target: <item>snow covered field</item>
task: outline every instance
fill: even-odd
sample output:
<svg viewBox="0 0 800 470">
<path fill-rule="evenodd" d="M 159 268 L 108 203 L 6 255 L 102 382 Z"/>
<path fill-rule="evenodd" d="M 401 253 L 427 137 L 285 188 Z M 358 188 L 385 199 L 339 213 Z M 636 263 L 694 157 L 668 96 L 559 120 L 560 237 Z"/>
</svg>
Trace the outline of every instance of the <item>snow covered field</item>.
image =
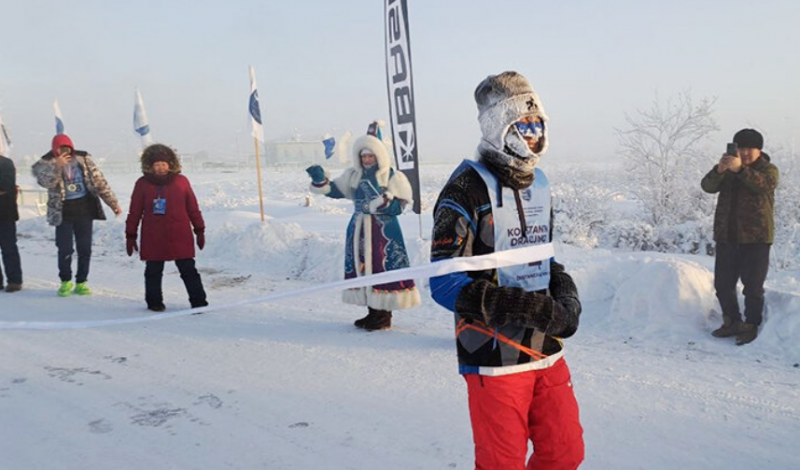
<svg viewBox="0 0 800 470">
<path fill-rule="evenodd" d="M 3 322 L 79 322 L 148 316 L 143 299 L 143 263 L 124 253 L 124 217 L 96 224 L 90 283 L 94 296 L 58 298 L 53 229 L 27 205 L 18 227 L 26 288 L 18 294 L 0 294 L 0 470 L 56 469 L 471 469 L 473 460 L 465 385 L 457 370 L 451 315 L 432 301 L 424 279 L 422 307 L 396 314 L 394 329 L 369 334 L 351 326 L 363 309 L 343 304 L 335 291 L 149 322 L 84 329 L 23 330 L 2 329 Z M 720 322 L 713 286 L 713 257 L 586 249 L 557 243 L 557 257 L 575 277 L 584 305 L 581 328 L 567 343 L 567 355 L 582 414 L 587 452 L 583 470 L 798 469 L 800 460 L 796 447 L 800 434 L 800 273 L 772 269 L 766 284 L 768 311 L 758 340 L 742 348 L 708 334 Z M 255 175 L 248 173 L 189 173 L 207 222 L 207 247 L 197 258 L 212 307 L 341 280 L 344 232 L 350 213 L 349 203 L 317 197 L 305 208 L 307 178 L 302 169 L 269 169 L 264 175 L 267 223 L 260 223 Z M 401 217 L 413 265 L 427 264 L 432 204 L 455 164 L 423 168 L 423 217 L 408 214 Z M 164 283 L 167 312 L 189 308 L 175 265 L 168 264 Z M 126 209 L 136 175 L 106 175 Z M 551 179 L 556 186 L 569 169 L 554 169 Z M 21 167 L 20 184 L 34 187 L 26 169 Z"/>
</svg>

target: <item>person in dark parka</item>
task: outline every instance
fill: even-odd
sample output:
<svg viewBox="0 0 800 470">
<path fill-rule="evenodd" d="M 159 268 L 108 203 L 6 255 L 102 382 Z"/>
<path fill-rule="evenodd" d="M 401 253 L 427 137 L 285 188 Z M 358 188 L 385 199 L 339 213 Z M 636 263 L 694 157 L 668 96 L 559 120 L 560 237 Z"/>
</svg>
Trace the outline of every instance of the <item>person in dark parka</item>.
<svg viewBox="0 0 800 470">
<path fill-rule="evenodd" d="M 135 251 L 140 251 L 140 259 L 146 262 L 145 277 L 145 297 L 148 309 L 155 311 L 164 311 L 162 279 L 165 261 L 174 261 L 186 288 L 192 309 L 208 305 L 200 274 L 195 267 L 195 235 L 198 248 L 202 250 L 205 244 L 205 224 L 194 193 L 188 180 L 181 172 L 181 166 L 177 155 L 170 147 L 160 144 L 153 144 L 146 148 L 141 157 L 142 176 L 137 180 L 131 197 L 130 208 L 126 223 L 126 249 L 129 256 Z M 137 233 L 140 222 L 142 227 L 141 234 L 141 251 L 137 242 Z"/>
<path fill-rule="evenodd" d="M 16 169 L 12 160 L 0 154 L 0 249 L 7 282 L 7 286 L 3 287 L 3 270 L 0 269 L 0 288 L 10 293 L 19 291 L 22 287 L 22 277 L 21 262 L 17 244 L 16 223 L 19 219 L 17 203 Z"/>
<path fill-rule="evenodd" d="M 742 129 L 734 135 L 733 141 L 738 145 L 736 155 L 723 155 L 720 160 L 702 179 L 701 186 L 705 192 L 718 194 L 714 220 L 714 238 L 716 245 L 714 286 L 722 311 L 723 325 L 711 333 L 716 337 L 727 337 L 736 336 L 736 345 L 744 345 L 755 340 L 763 318 L 764 300 L 764 286 L 769 266 L 769 254 L 774 236 L 774 195 L 779 179 L 779 169 L 770 162 L 770 157 L 762 151 L 764 142 L 762 134 L 753 129 Z M 743 285 L 745 322 L 742 321 L 735 287 L 740 279 Z"/>
</svg>

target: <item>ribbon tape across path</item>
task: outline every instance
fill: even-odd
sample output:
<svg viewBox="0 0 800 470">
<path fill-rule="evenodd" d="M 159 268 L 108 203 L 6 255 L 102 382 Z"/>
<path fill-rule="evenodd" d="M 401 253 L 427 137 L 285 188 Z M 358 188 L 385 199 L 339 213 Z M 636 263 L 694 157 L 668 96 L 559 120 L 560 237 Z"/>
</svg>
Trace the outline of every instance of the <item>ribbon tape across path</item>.
<svg viewBox="0 0 800 470">
<path fill-rule="evenodd" d="M 8 322 L 0 321 L 0 330 L 50 330 L 81 329 L 146 322 L 220 310 L 228 310 L 239 306 L 257 303 L 264 303 L 291 297 L 299 297 L 318 292 L 363 287 L 411 279 L 426 279 L 456 272 L 479 271 L 546 260 L 554 256 L 554 249 L 552 243 L 548 243 L 478 256 L 447 259 L 432 263 L 355 278 L 328 283 L 291 291 L 275 293 L 265 296 L 252 298 L 232 303 L 195 308 L 143 316 L 115 319 L 89 321 L 55 322 L 18 321 Z"/>
</svg>

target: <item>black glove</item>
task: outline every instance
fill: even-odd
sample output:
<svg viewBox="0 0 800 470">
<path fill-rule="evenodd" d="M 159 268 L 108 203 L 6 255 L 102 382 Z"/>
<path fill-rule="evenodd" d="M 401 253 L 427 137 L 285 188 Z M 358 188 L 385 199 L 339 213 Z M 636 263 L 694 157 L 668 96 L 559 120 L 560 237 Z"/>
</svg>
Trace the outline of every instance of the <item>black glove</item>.
<svg viewBox="0 0 800 470">
<path fill-rule="evenodd" d="M 139 250 L 138 245 L 136 240 L 137 236 L 136 234 L 126 234 L 126 251 L 128 256 L 132 256 L 133 252 Z"/>
<path fill-rule="evenodd" d="M 554 302 L 552 298 L 546 295 L 526 291 L 518 287 L 499 287 L 486 280 L 477 280 L 463 288 L 456 301 L 456 311 L 463 315 L 469 316 L 484 321 L 488 326 L 499 327 L 510 324 L 545 331 L 552 318 L 554 307 Z"/>
<path fill-rule="evenodd" d="M 578 327 L 582 306 L 580 302 L 577 288 L 571 276 L 565 272 L 564 266 L 554 261 L 551 261 L 551 279 L 549 285 L 549 289 L 552 296 L 556 303 L 556 307 L 552 322 L 548 328 L 548 333 L 563 338 L 571 336 L 575 333 Z"/>
<path fill-rule="evenodd" d="M 488 325 L 498 327 L 510 324 L 530 328 L 535 328 L 549 335 L 565 338 L 574 334 L 578 327 L 581 310 L 577 289 L 572 279 L 564 270 L 564 266 L 552 261 L 551 266 L 551 280 L 549 288 L 552 296 L 531 292 L 515 287 L 499 287 L 486 280 L 477 280 L 463 288 L 456 301 L 456 311 L 463 316 L 471 317 L 483 321 Z"/>
<path fill-rule="evenodd" d="M 199 230 L 195 230 L 196 236 L 196 241 L 197 245 L 200 250 L 204 250 L 203 249 L 205 245 L 205 241 L 204 230 L 202 229 L 197 229 Z"/>
</svg>

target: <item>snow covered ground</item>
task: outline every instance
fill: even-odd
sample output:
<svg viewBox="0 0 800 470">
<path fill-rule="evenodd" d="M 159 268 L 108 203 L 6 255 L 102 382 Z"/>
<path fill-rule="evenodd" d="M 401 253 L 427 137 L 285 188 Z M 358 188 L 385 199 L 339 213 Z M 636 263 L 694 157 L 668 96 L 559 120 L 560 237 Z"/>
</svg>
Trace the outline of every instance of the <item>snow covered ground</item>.
<svg viewBox="0 0 800 470">
<path fill-rule="evenodd" d="M 472 469 L 472 447 L 464 381 L 457 372 L 451 315 L 431 301 L 424 279 L 422 307 L 396 314 L 393 330 L 366 334 L 351 325 L 365 311 L 342 303 L 336 291 L 149 322 L 84 329 L 22 330 L 0 329 L 0 470 L 57 469 Z M 558 243 L 557 257 L 576 278 L 584 306 L 581 328 L 567 343 L 567 355 L 582 414 L 587 452 L 583 470 L 800 469 L 800 337 L 800 273 L 772 270 L 767 283 L 768 314 L 759 339 L 743 348 L 708 335 L 720 321 L 712 283 L 713 261 L 711 257 L 583 249 Z M 350 212 L 349 203 L 317 197 L 305 208 L 307 178 L 302 169 L 265 170 L 267 224 L 260 223 L 255 175 L 248 173 L 189 173 L 207 222 L 207 248 L 196 258 L 213 307 L 273 293 L 298 290 L 341 279 L 344 231 Z M 53 229 L 28 205 L 19 226 L 26 289 L 17 294 L 0 294 L 0 322 L 80 322 L 148 316 L 143 299 L 143 263 L 124 253 L 124 217 L 97 223 L 90 281 L 93 297 L 56 298 L 57 277 Z M 402 220 L 413 265 L 427 264 L 432 204 L 455 164 L 423 171 L 423 216 L 403 215 Z M 164 287 L 168 312 L 189 308 L 175 265 L 167 265 Z M 125 206 L 136 176 L 109 174 L 108 179 Z M 20 183 L 33 188 L 33 182 L 23 168 Z"/>
</svg>

